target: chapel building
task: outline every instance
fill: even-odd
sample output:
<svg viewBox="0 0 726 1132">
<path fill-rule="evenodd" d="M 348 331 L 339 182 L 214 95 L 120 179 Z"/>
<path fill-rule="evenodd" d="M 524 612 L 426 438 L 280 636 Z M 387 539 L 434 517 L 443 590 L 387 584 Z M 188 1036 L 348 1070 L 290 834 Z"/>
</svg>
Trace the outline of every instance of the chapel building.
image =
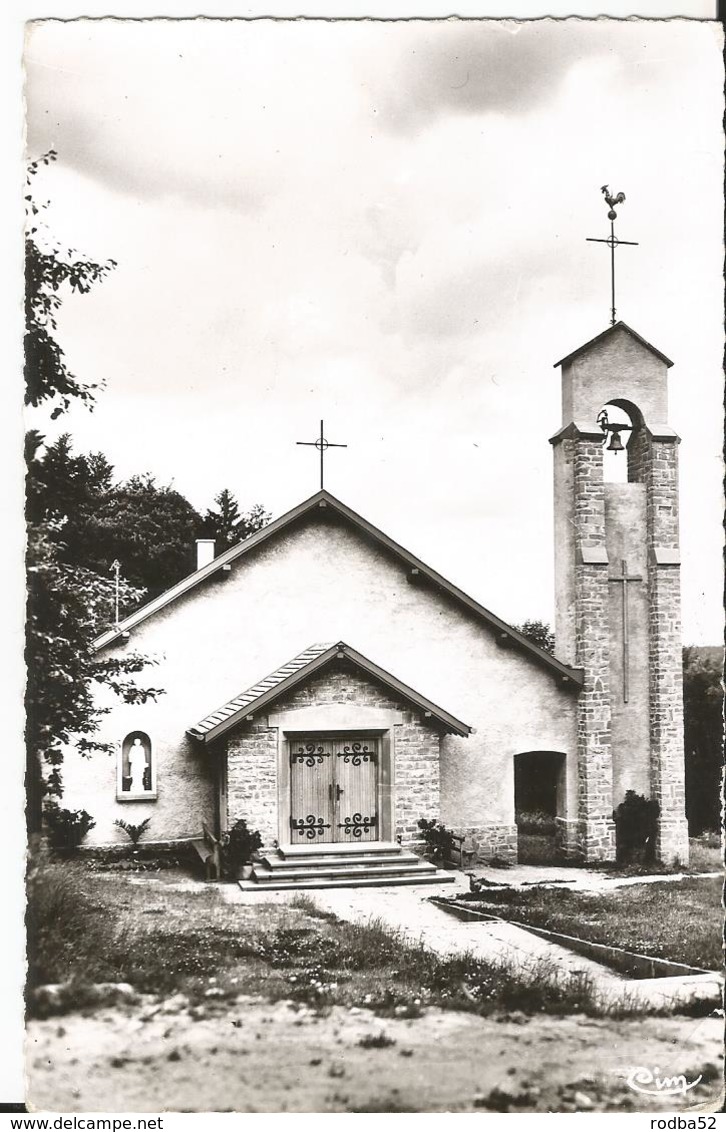
<svg viewBox="0 0 726 1132">
<path fill-rule="evenodd" d="M 620 321 L 561 360 L 562 426 L 551 440 L 554 455 L 556 654 L 546 653 L 324 489 L 219 556 L 201 539 L 199 569 L 98 637 L 95 648 L 105 655 L 139 652 L 157 660 L 153 682 L 165 691 L 158 701 L 130 707 L 109 695 L 102 737 L 115 743 L 116 759 L 66 754 L 65 805 L 87 809 L 97 821 L 87 843 L 108 844 L 121 840 L 114 819 L 138 822 L 150 816 L 149 841 L 197 838 L 203 820 L 219 834 L 243 817 L 269 847 L 417 846 L 419 818 L 438 819 L 463 838 L 472 861 L 528 859 L 523 816 L 540 813 L 551 821 L 554 849 L 561 858 L 612 861 L 616 851 L 613 812 L 629 789 L 658 801 L 657 858 L 686 864 L 678 518 L 678 438 L 667 423 L 668 358 Z M 605 453 L 622 444 L 628 482 L 606 482 Z"/>
</svg>

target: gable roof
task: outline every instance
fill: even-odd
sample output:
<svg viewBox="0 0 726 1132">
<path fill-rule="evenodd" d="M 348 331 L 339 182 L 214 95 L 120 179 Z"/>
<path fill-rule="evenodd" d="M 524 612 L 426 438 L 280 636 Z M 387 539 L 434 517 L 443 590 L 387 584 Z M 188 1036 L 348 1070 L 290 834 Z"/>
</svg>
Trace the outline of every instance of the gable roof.
<svg viewBox="0 0 726 1132">
<path fill-rule="evenodd" d="M 561 360 L 555 363 L 553 369 L 566 364 L 619 329 L 623 329 L 663 362 L 669 369 L 674 363 L 665 355 L 625 323 L 621 320 L 616 323 L 573 351 Z"/>
<path fill-rule="evenodd" d="M 318 509 L 326 509 L 345 520 L 366 537 L 387 550 L 408 568 L 410 574 L 446 594 L 494 631 L 500 644 L 517 648 L 564 683 L 580 687 L 583 682 L 582 670 L 568 666 L 537 646 L 517 630 L 499 618 L 325 490 L 321 489 L 309 498 L 233 547 L 228 549 L 203 568 L 189 575 L 97 638 L 93 645 L 95 650 L 102 649 L 125 635 L 138 625 L 204 581 L 290 526 L 294 522 Z"/>
<path fill-rule="evenodd" d="M 244 719 L 259 712 L 283 694 L 293 689 L 323 667 L 338 659 L 348 659 L 357 667 L 383 684 L 397 696 L 413 704 L 440 724 L 445 730 L 467 737 L 473 729 L 430 701 L 343 642 L 313 645 L 260 681 L 213 712 L 187 731 L 192 738 L 207 744 L 220 737 Z"/>
</svg>

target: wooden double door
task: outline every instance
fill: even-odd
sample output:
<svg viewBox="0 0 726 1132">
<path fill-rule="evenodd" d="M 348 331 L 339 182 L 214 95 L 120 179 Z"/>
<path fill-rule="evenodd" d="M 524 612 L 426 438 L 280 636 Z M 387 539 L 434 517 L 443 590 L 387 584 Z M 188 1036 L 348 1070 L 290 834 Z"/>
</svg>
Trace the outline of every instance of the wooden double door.
<svg viewBox="0 0 726 1132">
<path fill-rule="evenodd" d="M 314 843 L 357 843 L 380 840 L 379 787 L 379 747 L 376 739 L 344 736 L 319 738 L 307 737 L 290 742 L 290 843 L 302 845 Z"/>
</svg>

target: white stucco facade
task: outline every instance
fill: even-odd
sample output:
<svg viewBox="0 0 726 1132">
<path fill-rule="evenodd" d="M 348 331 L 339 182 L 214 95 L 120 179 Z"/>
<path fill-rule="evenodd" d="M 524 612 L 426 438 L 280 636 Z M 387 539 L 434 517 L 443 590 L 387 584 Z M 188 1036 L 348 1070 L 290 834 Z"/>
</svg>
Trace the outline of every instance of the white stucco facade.
<svg viewBox="0 0 726 1132">
<path fill-rule="evenodd" d="M 502 648 L 493 629 L 446 593 L 424 581 L 410 581 L 406 565 L 340 517 L 315 509 L 232 563 L 229 572 L 218 572 L 131 629 L 129 639 L 107 646 L 112 652 L 138 651 L 158 662 L 139 677 L 139 682 L 165 689 L 158 701 L 132 708 L 109 699 L 110 712 L 103 720 L 103 738 L 118 744 L 132 730 L 144 730 L 152 739 L 156 774 L 156 798 L 152 801 L 117 801 L 115 759 L 100 754 L 84 760 L 70 754 L 65 765 L 66 805 L 88 809 L 97 822 L 86 843 L 99 844 L 120 840 L 113 819 L 151 817 L 149 840 L 192 837 L 215 812 L 214 759 L 185 735 L 186 728 L 315 642 L 342 640 L 474 729 L 467 738 L 447 734 L 442 741 L 440 773 L 441 819 L 452 827 L 514 826 L 514 755 L 533 750 L 561 751 L 571 760 L 576 745 L 575 692 L 564 688 L 553 673 L 520 648 Z M 576 769 L 573 763 L 567 774 L 566 810 L 576 808 Z"/>
</svg>

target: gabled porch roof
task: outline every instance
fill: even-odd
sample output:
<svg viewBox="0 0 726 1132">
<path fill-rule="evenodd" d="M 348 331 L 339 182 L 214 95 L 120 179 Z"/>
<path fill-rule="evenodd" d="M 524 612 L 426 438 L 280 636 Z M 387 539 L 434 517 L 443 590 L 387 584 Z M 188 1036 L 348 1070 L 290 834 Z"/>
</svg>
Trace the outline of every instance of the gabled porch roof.
<svg viewBox="0 0 726 1132">
<path fill-rule="evenodd" d="M 295 688 L 316 672 L 335 660 L 347 659 L 359 669 L 384 685 L 396 696 L 410 703 L 434 720 L 447 732 L 468 736 L 473 729 L 341 641 L 336 643 L 314 644 L 259 682 L 229 701 L 187 730 L 187 734 L 206 745 L 218 738 L 243 720 L 252 717 L 285 693 Z"/>
</svg>

